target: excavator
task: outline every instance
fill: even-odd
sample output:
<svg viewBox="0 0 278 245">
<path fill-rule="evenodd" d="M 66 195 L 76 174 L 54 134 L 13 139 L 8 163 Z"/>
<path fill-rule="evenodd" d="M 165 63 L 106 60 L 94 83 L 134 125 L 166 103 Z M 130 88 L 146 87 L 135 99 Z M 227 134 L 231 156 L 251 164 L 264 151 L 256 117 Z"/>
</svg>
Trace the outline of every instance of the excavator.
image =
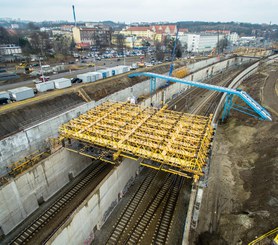
<svg viewBox="0 0 278 245">
<path fill-rule="evenodd" d="M 28 64 L 24 62 L 20 63 L 18 63 L 20 64 L 16 66 L 16 71 L 19 69 L 24 69 L 24 73 L 27 74 L 31 73 L 33 70 L 33 68 Z"/>
</svg>

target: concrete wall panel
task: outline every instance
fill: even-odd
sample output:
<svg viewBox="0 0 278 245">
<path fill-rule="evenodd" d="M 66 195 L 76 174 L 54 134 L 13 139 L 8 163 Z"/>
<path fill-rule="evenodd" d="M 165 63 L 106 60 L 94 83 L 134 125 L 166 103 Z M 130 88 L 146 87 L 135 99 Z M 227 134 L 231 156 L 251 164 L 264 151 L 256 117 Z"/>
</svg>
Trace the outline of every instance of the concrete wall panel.
<svg viewBox="0 0 278 245">
<path fill-rule="evenodd" d="M 58 245 L 69 244 L 67 245 L 90 244 L 93 238 L 94 228 L 96 227 L 99 229 L 103 224 L 108 215 L 107 211 L 111 212 L 112 210 L 111 206 L 114 206 L 115 199 L 118 203 L 118 198 L 126 185 L 131 179 L 135 177 L 137 170 L 138 172 L 139 163 L 129 159 L 125 159 L 119 166 L 110 173 L 105 180 L 101 182 L 100 187 L 92 193 L 87 198 L 65 223 L 64 223 L 47 243 L 47 244 Z"/>
<path fill-rule="evenodd" d="M 46 201 L 69 182 L 69 173 L 72 173 L 73 177 L 77 175 L 91 163 L 91 159 L 68 151 L 66 149 L 62 149 L 42 161 L 27 172 L 20 175 L 4 186 L 0 188 L 0 225 L 4 232 L 4 235 L 8 233 L 39 207 L 38 200 L 42 198 Z"/>
</svg>

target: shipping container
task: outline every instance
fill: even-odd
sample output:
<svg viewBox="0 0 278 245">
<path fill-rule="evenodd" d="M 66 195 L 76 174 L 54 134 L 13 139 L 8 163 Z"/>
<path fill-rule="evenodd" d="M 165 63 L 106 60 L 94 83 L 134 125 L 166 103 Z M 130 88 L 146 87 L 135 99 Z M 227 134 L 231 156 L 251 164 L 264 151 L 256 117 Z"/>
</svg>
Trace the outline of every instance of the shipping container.
<svg viewBox="0 0 278 245">
<path fill-rule="evenodd" d="M 130 66 L 119 66 L 117 67 L 121 69 L 123 73 L 131 71 L 130 70 Z"/>
<path fill-rule="evenodd" d="M 52 81 L 48 81 L 46 82 L 37 83 L 36 85 L 36 88 L 38 92 L 43 92 L 51 90 L 55 89 L 54 88 L 54 82 Z"/>
<path fill-rule="evenodd" d="M 10 99 L 9 93 L 5 91 L 1 91 L 0 94 L 0 98 L 5 98 Z"/>
<path fill-rule="evenodd" d="M 88 73 L 81 74 L 77 75 L 77 78 L 82 79 L 83 82 L 85 83 L 92 82 L 96 81 L 95 75 L 92 75 L 92 74 L 88 72 Z"/>
<path fill-rule="evenodd" d="M 103 78 L 102 73 L 98 72 L 89 72 L 89 74 L 91 74 L 95 76 L 96 80 L 99 80 Z"/>
<path fill-rule="evenodd" d="M 19 88 L 8 90 L 10 97 L 12 100 L 19 101 L 34 97 L 34 92 L 32 88 L 26 87 L 19 87 Z"/>
<path fill-rule="evenodd" d="M 116 70 L 116 75 L 121 74 L 123 73 L 123 69 L 121 67 L 117 67 Z"/>
<path fill-rule="evenodd" d="M 65 69 L 65 65 L 61 64 L 63 65 L 58 65 L 54 67 L 53 66 L 53 71 L 58 72 L 64 71 Z"/>
<path fill-rule="evenodd" d="M 104 69 L 102 70 L 98 70 L 98 73 L 99 71 L 102 75 L 102 76 L 104 79 L 109 77 L 112 76 L 112 72 L 108 71 L 110 70 Z"/>
<path fill-rule="evenodd" d="M 57 89 L 61 89 L 65 88 L 73 86 L 72 85 L 72 84 L 70 80 L 71 79 L 63 78 L 59 78 L 61 79 L 57 79 L 53 80 L 55 88 Z"/>
</svg>

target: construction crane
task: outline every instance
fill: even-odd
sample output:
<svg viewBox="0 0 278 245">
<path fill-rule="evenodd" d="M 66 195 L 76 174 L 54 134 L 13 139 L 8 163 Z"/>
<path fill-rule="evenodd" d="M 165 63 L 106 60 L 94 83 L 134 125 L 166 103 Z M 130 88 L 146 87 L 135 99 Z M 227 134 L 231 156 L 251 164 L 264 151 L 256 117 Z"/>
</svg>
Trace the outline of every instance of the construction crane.
<svg viewBox="0 0 278 245">
<path fill-rule="evenodd" d="M 177 23 L 177 30 L 175 39 L 174 44 L 174 46 L 172 52 L 171 63 L 169 72 L 169 76 L 172 76 L 172 71 L 173 73 L 174 66 L 173 62 L 175 57 L 176 49 L 178 38 L 179 29 L 179 25 Z M 168 82 L 167 83 L 168 85 Z"/>
</svg>

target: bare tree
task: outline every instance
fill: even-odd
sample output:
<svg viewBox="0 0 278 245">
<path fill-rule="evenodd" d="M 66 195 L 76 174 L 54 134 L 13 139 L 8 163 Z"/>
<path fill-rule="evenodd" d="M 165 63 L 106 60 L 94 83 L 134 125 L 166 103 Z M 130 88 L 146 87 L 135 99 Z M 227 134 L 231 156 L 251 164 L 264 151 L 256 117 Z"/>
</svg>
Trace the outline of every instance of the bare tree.
<svg viewBox="0 0 278 245">
<path fill-rule="evenodd" d="M 123 55 L 124 51 L 124 45 L 125 39 L 124 35 L 120 34 L 119 33 L 116 37 L 116 44 L 118 53 L 122 53 Z"/>
<path fill-rule="evenodd" d="M 30 36 L 30 44 L 32 49 L 32 53 L 39 53 L 44 56 L 46 53 L 46 51 L 52 48 L 50 41 L 49 36 L 46 32 L 42 32 L 36 31 L 34 32 L 32 32 Z"/>
<path fill-rule="evenodd" d="M 181 58 L 183 53 L 183 48 L 180 41 L 178 39 L 177 42 L 176 47 L 175 54 L 177 58 Z"/>
<path fill-rule="evenodd" d="M 53 41 L 53 48 L 55 52 L 56 53 L 66 55 L 70 52 L 71 42 L 72 40 L 69 38 L 63 35 L 55 35 Z"/>
<path fill-rule="evenodd" d="M 158 61 L 162 61 L 164 60 L 164 56 L 165 56 L 163 51 L 162 48 L 162 43 L 160 42 L 156 42 L 155 45 L 155 54 L 156 58 Z"/>
</svg>

